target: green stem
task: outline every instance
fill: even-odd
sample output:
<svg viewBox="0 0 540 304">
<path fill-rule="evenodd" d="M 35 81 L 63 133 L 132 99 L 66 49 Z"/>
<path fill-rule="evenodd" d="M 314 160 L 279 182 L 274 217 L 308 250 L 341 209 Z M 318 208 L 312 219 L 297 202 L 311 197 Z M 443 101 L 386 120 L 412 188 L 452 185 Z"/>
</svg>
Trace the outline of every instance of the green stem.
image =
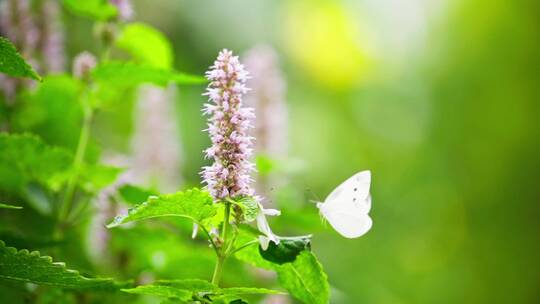
<svg viewBox="0 0 540 304">
<path fill-rule="evenodd" d="M 220 281 L 224 263 L 225 263 L 225 257 L 223 256 L 219 256 L 215 267 L 214 272 L 212 279 L 212 284 L 219 285 L 219 281 Z"/>
<path fill-rule="evenodd" d="M 232 250 L 231 251 L 229 254 L 229 256 L 238 252 L 250 246 L 258 243 L 259 242 L 258 239 L 256 239 L 251 241 L 250 241 L 244 244 L 239 247 Z"/>
<path fill-rule="evenodd" d="M 196 222 L 199 226 L 199 227 L 205 234 L 209 240 L 218 258 L 219 258 L 220 254 L 220 252 L 218 246 L 217 246 L 209 232 L 201 223 L 197 222 Z"/>
<path fill-rule="evenodd" d="M 90 130 L 93 113 L 92 108 L 87 105 L 85 100 L 84 103 L 84 118 L 73 164 L 73 171 L 67 183 L 58 216 L 58 222 L 61 226 L 68 216 L 71 209 L 77 182 L 85 156 L 90 134 Z"/>
<path fill-rule="evenodd" d="M 111 49 L 110 43 L 106 43 L 103 48 L 101 55 L 100 62 L 104 62 L 108 61 L 110 57 Z"/>
<path fill-rule="evenodd" d="M 231 204 L 228 202 L 223 202 L 226 204 L 221 238 L 223 243 L 220 248 L 214 272 L 212 279 L 212 283 L 218 286 L 220 281 L 223 268 L 225 261 L 227 258 L 226 251 L 227 245 L 227 228 L 229 225 L 230 212 Z"/>
</svg>

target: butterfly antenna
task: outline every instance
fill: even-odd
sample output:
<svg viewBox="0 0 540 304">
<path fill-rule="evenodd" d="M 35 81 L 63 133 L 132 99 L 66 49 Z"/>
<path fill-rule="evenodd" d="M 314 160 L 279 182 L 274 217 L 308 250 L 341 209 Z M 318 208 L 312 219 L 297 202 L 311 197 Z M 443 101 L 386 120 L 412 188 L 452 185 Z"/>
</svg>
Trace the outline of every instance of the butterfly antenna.
<svg viewBox="0 0 540 304">
<path fill-rule="evenodd" d="M 306 191 L 310 193 L 313 197 L 315 197 L 316 200 L 309 199 L 311 200 L 308 201 L 315 204 L 321 202 L 320 198 L 309 188 L 307 188 Z"/>
<path fill-rule="evenodd" d="M 311 203 L 317 204 L 321 202 L 321 201 L 317 195 L 309 188 L 307 188 L 306 191 L 310 193 L 312 196 L 316 198 L 316 200 L 307 200 Z M 321 221 L 321 224 L 326 227 L 326 221 L 323 216 L 320 210 L 319 211 L 319 217 Z"/>
</svg>

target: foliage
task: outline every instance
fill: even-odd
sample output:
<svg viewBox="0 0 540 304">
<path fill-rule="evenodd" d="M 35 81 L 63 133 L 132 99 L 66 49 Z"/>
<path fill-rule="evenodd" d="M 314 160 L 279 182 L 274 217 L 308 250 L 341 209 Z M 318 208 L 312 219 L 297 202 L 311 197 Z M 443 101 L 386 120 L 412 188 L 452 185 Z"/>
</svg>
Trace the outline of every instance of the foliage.
<svg viewBox="0 0 540 304">
<path fill-rule="evenodd" d="M 18 77 L 24 77 L 33 79 L 37 80 L 41 80 L 41 77 L 34 70 L 22 57 L 17 51 L 15 47 L 9 40 L 5 38 L 0 36 L 0 72 L 4 73 L 11 76 Z"/>
<path fill-rule="evenodd" d="M 4 190 L 15 189 L 22 190 L 25 185 L 32 181 L 40 182 L 45 185 L 52 186 L 62 180 L 64 175 L 69 169 L 69 164 L 72 158 L 70 153 L 60 148 L 47 146 L 42 140 L 35 136 L 30 134 L 8 134 L 4 133 L 0 135 L 0 170 L 3 176 L 11 176 L 9 180 L 1 180 L 4 182 L 0 187 L 5 187 Z"/>
<path fill-rule="evenodd" d="M 166 37 L 156 29 L 146 24 L 137 22 L 128 24 L 122 29 L 121 33 L 116 41 L 116 46 L 121 49 L 127 52 L 138 62 L 150 65 L 159 68 L 168 69 L 172 68 L 173 58 L 172 47 Z"/>
<path fill-rule="evenodd" d="M 307 236 L 303 237 L 282 238 L 278 244 L 271 242 L 266 250 L 264 250 L 259 246 L 259 252 L 262 257 L 267 260 L 274 263 L 278 264 L 282 264 L 294 262 L 299 254 L 306 250 L 310 250 L 311 236 Z"/>
<path fill-rule="evenodd" d="M 277 273 L 278 279 L 282 287 L 288 290 L 290 294 L 305 303 L 328 303 L 330 294 L 328 280 L 327 276 L 314 254 L 310 252 L 309 247 L 310 237 L 298 237 L 287 240 L 281 240 L 280 245 L 270 245 L 268 250 L 273 247 L 274 249 L 268 253 L 264 252 L 260 247 L 251 246 L 235 254 L 237 258 L 256 267 L 274 271 Z M 254 233 L 249 229 L 244 228 L 241 238 L 244 241 L 249 239 Z"/>
<path fill-rule="evenodd" d="M 100 164 L 85 164 L 82 168 L 79 183 L 81 188 L 87 191 L 87 192 L 96 193 L 113 183 L 117 178 L 119 174 L 123 171 L 122 169 L 117 167 Z"/>
<path fill-rule="evenodd" d="M 106 20 L 116 16 L 118 12 L 117 11 L 116 7 L 111 4 L 106 0 L 86 0 L 82 1 L 74 0 L 62 0 L 62 1 L 66 8 L 67 8 L 75 14 L 99 20 Z"/>
<path fill-rule="evenodd" d="M 277 269 L 278 277 L 279 281 L 283 287 L 290 291 L 293 296 L 306 303 L 328 303 L 329 299 L 329 286 L 327 280 L 327 276 L 324 272 L 321 265 L 313 254 L 313 253 L 306 251 L 302 251 L 294 262 L 285 264 L 281 266 Z"/>
<path fill-rule="evenodd" d="M 12 124 L 13 129 L 22 131 L 31 132 L 40 136 L 43 140 L 52 145 L 58 145 L 74 151 L 76 146 L 81 127 L 81 120 L 83 115 L 79 97 L 83 89 L 83 84 L 68 75 L 52 75 L 45 76 L 43 82 L 34 90 L 26 93 L 14 115 Z"/>
<path fill-rule="evenodd" d="M 168 298 L 172 298 L 181 301 L 206 301 L 210 300 L 214 302 L 220 299 L 232 299 L 237 300 L 246 295 L 282 294 L 281 292 L 262 288 L 239 287 L 225 288 L 221 288 L 209 282 L 202 280 L 171 280 L 167 281 L 158 281 L 151 285 L 142 285 L 135 288 L 121 290 L 128 293 L 150 295 Z"/>
<path fill-rule="evenodd" d="M 161 86 L 164 86 L 170 83 L 185 84 L 199 84 L 204 83 L 207 81 L 203 78 L 182 73 L 167 69 L 160 68 L 145 64 L 140 64 L 124 62 L 107 62 L 102 64 L 101 64 L 93 70 L 92 77 L 98 82 L 108 83 L 106 85 L 129 86 L 134 86 L 145 83 L 150 83 Z"/>
<path fill-rule="evenodd" d="M 145 201 L 149 196 L 157 196 L 157 192 L 152 190 L 146 189 L 130 184 L 126 184 L 118 189 L 119 194 L 125 202 L 131 205 L 135 205 Z"/>
<path fill-rule="evenodd" d="M 41 256 L 39 252 L 35 251 L 31 252 L 27 250 L 18 250 L 12 247 L 7 247 L 3 241 L 0 241 L 0 278 L 38 284 L 55 286 L 63 288 L 76 289 L 110 290 L 117 288 L 113 280 L 109 279 L 93 278 L 88 278 L 81 275 L 76 271 L 66 268 L 64 263 L 53 262 L 52 258 L 48 256 Z"/>
<path fill-rule="evenodd" d="M 132 112 L 139 86 L 168 87 L 207 84 L 207 78 L 175 70 L 173 45 L 161 31 L 143 22 L 126 23 L 121 17 L 122 9 L 117 2 L 104 0 L 62 0 L 63 8 L 74 14 L 72 22 L 80 16 L 90 19 L 82 22 L 93 23 L 95 41 L 90 41 L 99 51 L 95 64 L 88 65 L 86 75 L 60 73 L 44 75 L 43 82 L 32 85 L 22 80 L 15 83 L 13 100 L 0 97 L 0 198 L 4 202 L 18 202 L 14 205 L 0 203 L 0 209 L 23 209 L 18 211 L 4 210 L 0 215 L 0 294 L 7 299 L 20 297 L 38 303 L 121 303 L 138 296 L 157 296 L 167 303 L 250 303 L 271 295 L 288 296 L 280 290 L 286 289 L 290 295 L 306 303 L 327 303 L 329 299 L 327 278 L 311 249 L 311 237 L 279 237 L 279 244 L 271 242 L 266 250 L 257 245 L 263 233 L 250 226 L 268 213 L 279 214 L 277 210 L 264 209 L 259 197 L 246 190 L 242 195 L 215 198 L 204 188 L 191 187 L 169 194 L 162 193 L 153 185 L 137 184 L 133 175 L 142 174 L 131 169 L 132 159 L 126 167 L 113 166 L 104 160 L 115 148 L 103 143 L 108 135 L 113 143 L 128 135 L 117 135 L 115 115 Z M 10 41 L 0 37 L 0 71 L 9 76 L 42 79 L 22 57 Z M 256 274 L 243 267 L 244 263 L 275 272 L 279 280 L 259 279 Z M 260 158 L 257 162 L 265 175 L 276 167 L 273 160 Z M 243 174 L 232 163 L 222 173 L 235 173 L 248 184 L 250 177 Z M 245 88 L 225 85 L 228 91 L 238 95 Z M 36 56 L 45 61 L 47 55 L 36 47 Z M 246 157 L 251 148 L 240 145 Z M 234 134 L 224 129 L 223 134 L 232 138 Z M 247 158 L 243 161 L 246 169 L 251 167 Z M 52 256 L 69 264 L 54 262 Z M 240 73 L 243 67 L 237 61 L 236 67 Z M 241 112 L 242 117 L 249 118 L 248 112 Z M 39 35 L 49 35 L 48 28 Z M 233 60 L 232 53 L 222 52 Z M 32 10 L 43 9 L 37 4 Z M 138 222 L 153 219 L 142 225 Z M 125 282 L 139 282 L 137 286 Z M 18 250 L 8 245 L 27 249 Z"/>
<path fill-rule="evenodd" d="M 6 204 L 0 203 L 0 209 L 22 209 L 22 207 L 21 206 L 17 206 Z"/>
<path fill-rule="evenodd" d="M 234 202 L 234 204 L 240 207 L 240 214 L 246 222 L 251 222 L 255 220 L 260 211 L 260 208 L 258 203 L 255 198 L 249 197 L 243 197 Z"/>
<path fill-rule="evenodd" d="M 216 213 L 216 207 L 211 197 L 206 191 L 202 191 L 196 188 L 195 188 L 183 191 L 172 194 L 157 196 L 150 196 L 147 201 L 140 204 L 128 210 L 127 214 L 116 217 L 107 227 L 110 228 L 125 224 L 130 222 L 159 217 L 174 216 L 189 218 L 197 223 L 202 223 L 212 218 Z"/>
</svg>

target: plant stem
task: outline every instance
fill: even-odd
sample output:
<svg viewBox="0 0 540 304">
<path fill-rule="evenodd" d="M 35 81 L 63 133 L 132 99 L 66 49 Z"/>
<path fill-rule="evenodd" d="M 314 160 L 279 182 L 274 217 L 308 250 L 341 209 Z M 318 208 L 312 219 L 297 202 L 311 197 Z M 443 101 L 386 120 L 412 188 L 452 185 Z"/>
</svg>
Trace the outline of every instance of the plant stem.
<svg viewBox="0 0 540 304">
<path fill-rule="evenodd" d="M 232 250 L 230 250 L 232 251 L 228 254 L 231 255 L 244 249 L 254 244 L 257 244 L 259 242 L 258 239 L 257 239 L 250 241 L 244 244 L 239 247 Z"/>
<path fill-rule="evenodd" d="M 225 261 L 225 257 L 223 256 L 219 256 L 215 267 L 214 272 L 212 279 L 212 284 L 219 285 L 219 281 L 220 281 L 224 263 Z"/>
<path fill-rule="evenodd" d="M 83 105 L 84 117 L 81 132 L 79 138 L 73 165 L 73 171 L 67 183 L 58 216 L 58 224 L 62 225 L 65 220 L 69 215 L 71 209 L 77 182 L 85 156 L 90 134 L 90 129 L 93 113 L 92 108 L 86 104 L 86 101 L 83 101 Z"/>
<path fill-rule="evenodd" d="M 222 231 L 222 236 L 223 244 L 222 248 L 225 248 L 227 243 L 226 239 L 227 237 L 227 229 L 229 225 L 230 212 L 231 204 L 227 202 L 226 204 L 224 217 L 224 221 Z"/>
<path fill-rule="evenodd" d="M 214 241 L 212 237 L 206 228 L 202 224 L 197 222 L 197 223 L 201 229 L 205 234 L 210 242 L 210 243 L 216 254 L 219 259 L 220 253 L 219 249 L 218 247 Z"/>
<path fill-rule="evenodd" d="M 221 238 L 223 243 L 220 248 L 216 265 L 212 279 L 212 283 L 218 286 L 220 281 L 224 263 L 227 257 L 226 253 L 227 243 L 227 228 L 229 225 L 230 212 L 231 204 L 228 202 L 223 202 L 226 204 Z"/>
</svg>

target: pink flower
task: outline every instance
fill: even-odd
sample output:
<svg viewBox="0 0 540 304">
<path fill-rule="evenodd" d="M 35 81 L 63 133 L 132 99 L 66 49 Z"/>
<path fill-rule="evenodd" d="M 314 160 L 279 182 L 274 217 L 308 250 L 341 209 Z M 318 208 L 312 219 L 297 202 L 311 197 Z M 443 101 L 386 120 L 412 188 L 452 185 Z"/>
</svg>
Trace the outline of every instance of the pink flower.
<svg viewBox="0 0 540 304">
<path fill-rule="evenodd" d="M 134 12 L 132 4 L 130 0 L 110 0 L 111 4 L 117 7 L 118 11 L 118 16 L 121 21 L 128 21 L 132 19 L 133 19 L 135 13 Z"/>
<path fill-rule="evenodd" d="M 254 118 L 253 109 L 243 107 L 242 97 L 249 89 L 244 85 L 248 78 L 248 73 L 240 63 L 237 56 L 233 56 L 232 52 L 225 49 L 220 52 L 217 59 L 206 74 L 207 79 L 211 81 L 204 95 L 209 97 L 209 103 L 204 105 L 203 114 L 209 115 L 207 131 L 213 145 L 206 150 L 206 157 L 215 160 L 212 165 L 203 168 L 201 174 L 207 187 L 214 199 L 219 200 L 229 197 L 254 196 L 254 191 L 250 185 L 252 181 L 250 174 L 254 169 L 254 165 L 249 161 L 252 151 L 251 147 L 253 138 L 248 135 L 248 131 L 252 126 L 250 120 Z"/>
<path fill-rule="evenodd" d="M 77 78 L 82 79 L 88 77 L 90 72 L 97 64 L 97 60 L 94 55 L 86 51 L 79 54 L 74 58 L 73 63 L 73 76 Z"/>
</svg>

